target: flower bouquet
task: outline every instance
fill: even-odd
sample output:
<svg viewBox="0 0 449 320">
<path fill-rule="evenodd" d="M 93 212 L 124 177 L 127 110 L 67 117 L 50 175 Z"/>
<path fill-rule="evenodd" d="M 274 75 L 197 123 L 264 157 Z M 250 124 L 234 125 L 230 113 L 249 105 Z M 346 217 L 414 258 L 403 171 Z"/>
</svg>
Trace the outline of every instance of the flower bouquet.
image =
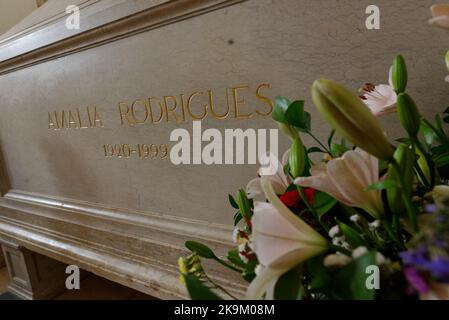
<svg viewBox="0 0 449 320">
<path fill-rule="evenodd" d="M 226 299 L 234 297 L 208 277 L 201 264 L 201 259 L 213 259 L 239 274 L 249 283 L 246 295 L 246 299 L 449 299 L 449 138 L 444 129 L 449 120 L 449 108 L 431 121 L 422 116 L 412 97 L 406 92 L 408 77 L 406 63 L 402 56 L 396 56 L 390 71 L 390 84 L 380 85 L 366 84 L 357 95 L 335 81 L 323 79 L 315 81 L 311 89 L 312 99 L 318 111 L 333 129 L 325 143 L 312 135 L 311 116 L 304 108 L 304 101 L 290 101 L 282 96 L 275 99 L 272 115 L 279 127 L 291 140 L 291 147 L 280 161 L 273 156 L 269 155 L 269 163 L 276 173 L 268 175 L 261 169 L 257 178 L 249 182 L 245 190 L 239 190 L 236 197 L 229 196 L 230 205 L 237 211 L 234 217 L 234 239 L 236 246 L 224 259 L 218 257 L 205 245 L 190 241 L 185 244 L 192 254 L 179 260 L 181 279 L 193 299 Z M 392 141 L 388 140 L 377 117 L 395 113 L 408 136 Z M 305 146 L 301 138 L 308 134 L 317 143 L 313 146 Z"/>
</svg>

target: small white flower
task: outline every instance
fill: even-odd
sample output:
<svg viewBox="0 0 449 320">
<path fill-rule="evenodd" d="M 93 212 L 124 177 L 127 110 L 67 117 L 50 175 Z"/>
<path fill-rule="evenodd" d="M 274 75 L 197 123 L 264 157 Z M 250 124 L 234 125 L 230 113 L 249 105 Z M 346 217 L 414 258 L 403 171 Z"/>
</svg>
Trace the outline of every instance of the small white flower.
<svg viewBox="0 0 449 320">
<path fill-rule="evenodd" d="M 345 255 L 333 254 L 329 254 L 331 255 L 326 256 L 323 262 L 324 266 L 329 267 L 342 267 L 346 265 L 351 262 L 352 259 L 349 257 Z"/>
<path fill-rule="evenodd" d="M 340 245 L 344 242 L 345 238 L 343 237 L 335 237 L 332 239 L 332 243 L 335 245 Z"/>
<path fill-rule="evenodd" d="M 332 227 L 329 231 L 329 236 L 332 238 L 336 237 L 340 232 L 340 229 L 338 225 L 336 225 Z"/>
<path fill-rule="evenodd" d="M 390 261 L 383 256 L 380 252 L 377 252 L 376 255 L 376 263 L 379 265 L 381 265 L 389 263 Z"/>
<path fill-rule="evenodd" d="M 242 243 L 238 245 L 238 251 L 241 252 L 245 252 L 247 248 L 247 244 L 246 243 Z"/>
<path fill-rule="evenodd" d="M 344 241 L 341 243 L 341 245 L 342 247 L 349 250 L 351 249 L 351 247 L 348 242 Z"/>
<path fill-rule="evenodd" d="M 357 214 L 355 214 L 351 216 L 350 219 L 352 221 L 355 223 L 359 222 L 360 220 L 360 216 Z"/>
<path fill-rule="evenodd" d="M 352 257 L 355 259 L 363 255 L 368 252 L 367 248 L 363 246 L 360 246 L 356 248 L 352 253 Z"/>
<path fill-rule="evenodd" d="M 375 229 L 379 228 L 381 224 L 381 221 L 380 220 L 376 220 L 371 223 L 369 223 L 370 230 L 371 228 L 372 230 Z"/>
<path fill-rule="evenodd" d="M 239 236 L 240 230 L 241 232 L 240 228 L 236 227 L 233 230 L 233 239 L 234 243 L 238 244 L 239 242 L 239 238 L 240 238 Z"/>
</svg>

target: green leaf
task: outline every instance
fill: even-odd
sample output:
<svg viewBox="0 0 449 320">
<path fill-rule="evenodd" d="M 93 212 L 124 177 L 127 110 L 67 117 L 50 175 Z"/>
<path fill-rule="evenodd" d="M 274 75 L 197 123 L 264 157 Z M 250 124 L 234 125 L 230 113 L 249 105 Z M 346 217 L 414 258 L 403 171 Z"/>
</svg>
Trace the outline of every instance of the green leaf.
<svg viewBox="0 0 449 320">
<path fill-rule="evenodd" d="M 324 153 L 326 152 L 322 150 L 318 147 L 312 147 L 308 149 L 307 152 L 308 154 L 313 153 Z"/>
<path fill-rule="evenodd" d="M 438 114 L 436 115 L 435 116 L 435 125 L 438 131 L 439 130 L 440 132 L 444 132 L 444 130 L 442 128 L 442 122 L 441 118 Z"/>
<path fill-rule="evenodd" d="M 275 286 L 274 293 L 274 298 L 277 300 L 298 300 L 302 297 L 300 296 L 301 280 L 301 274 L 296 267 L 281 276 L 278 280 Z"/>
<path fill-rule="evenodd" d="M 230 262 L 239 267 L 245 269 L 247 265 L 246 263 L 242 261 L 240 257 L 237 249 L 235 249 L 228 252 L 227 258 Z"/>
<path fill-rule="evenodd" d="M 449 114 L 449 107 L 447 107 L 443 113 L 445 114 Z"/>
<path fill-rule="evenodd" d="M 320 191 L 316 191 L 314 194 L 313 201 L 313 206 L 319 217 L 320 218 L 330 210 L 337 204 L 337 200 L 326 193 Z"/>
<path fill-rule="evenodd" d="M 449 165 L 449 152 L 446 152 L 448 153 L 438 155 L 434 157 L 433 156 L 433 160 L 436 166 L 440 168 L 441 167 L 443 167 Z"/>
<path fill-rule="evenodd" d="M 218 259 L 217 257 L 210 248 L 203 244 L 193 241 L 188 241 L 184 244 L 189 250 L 196 253 L 201 257 L 209 259 Z"/>
<path fill-rule="evenodd" d="M 324 255 L 320 255 L 310 259 L 305 262 L 305 268 L 310 275 L 311 280 L 310 285 L 310 289 L 315 291 L 317 290 L 322 291 L 322 289 L 327 288 L 331 282 L 331 273 L 329 269 L 325 267 L 323 263 L 324 259 Z"/>
<path fill-rule="evenodd" d="M 298 128 L 301 131 L 306 132 L 310 131 L 311 127 L 310 125 L 311 121 L 311 117 L 309 113 L 304 111 L 304 101 L 299 101 L 299 100 L 291 103 L 288 107 L 284 114 L 284 118 L 286 123 Z"/>
<path fill-rule="evenodd" d="M 335 134 L 335 132 L 336 132 L 333 128 L 330 134 L 327 142 L 329 147 L 331 147 L 333 138 Z"/>
<path fill-rule="evenodd" d="M 335 299 L 354 300 L 373 300 L 376 295 L 376 291 L 368 288 L 367 289 L 366 282 L 370 274 L 367 274 L 367 267 L 375 264 L 375 252 L 368 252 L 355 260 L 341 269 L 334 275 L 332 285 L 332 293 Z"/>
<path fill-rule="evenodd" d="M 239 210 L 234 216 L 234 226 L 236 226 L 242 219 L 243 218 Z"/>
<path fill-rule="evenodd" d="M 398 138 L 400 139 L 396 139 L 395 141 L 405 144 L 409 145 L 411 144 L 411 140 L 408 138 Z"/>
<path fill-rule="evenodd" d="M 365 191 L 377 190 L 381 190 L 394 188 L 398 188 L 399 186 L 397 182 L 394 180 L 389 179 L 370 185 L 366 188 L 365 187 Z"/>
<path fill-rule="evenodd" d="M 219 296 L 215 294 L 212 290 L 207 287 L 196 277 L 192 275 L 183 275 L 184 277 L 187 289 L 192 300 L 222 300 Z"/>
<path fill-rule="evenodd" d="M 365 243 L 365 242 L 358 232 L 354 229 L 342 222 L 339 222 L 339 226 L 341 231 L 345 237 L 348 242 L 354 247 L 358 247 L 366 244 Z"/>
<path fill-rule="evenodd" d="M 443 120 L 445 123 L 449 123 L 449 116 L 447 116 L 443 118 Z"/>
<path fill-rule="evenodd" d="M 233 196 L 229 194 L 228 196 L 229 200 L 230 203 L 233 208 L 238 209 L 239 209 L 238 205 Z"/>
<path fill-rule="evenodd" d="M 338 157 L 343 154 L 347 151 L 348 151 L 348 148 L 341 144 L 332 143 L 330 149 L 332 150 L 330 150 L 333 156 Z"/>
<path fill-rule="evenodd" d="M 285 118 L 285 113 L 286 113 L 290 104 L 290 102 L 287 98 L 283 97 L 276 97 L 275 100 L 273 109 L 272 113 L 272 117 L 275 121 L 283 123 L 287 123 L 286 116 Z"/>
<path fill-rule="evenodd" d="M 433 142 L 437 139 L 437 135 L 433 130 L 433 129 L 429 127 L 425 121 L 421 121 L 420 130 L 420 131 L 422 134 L 427 145 L 432 145 Z"/>
</svg>

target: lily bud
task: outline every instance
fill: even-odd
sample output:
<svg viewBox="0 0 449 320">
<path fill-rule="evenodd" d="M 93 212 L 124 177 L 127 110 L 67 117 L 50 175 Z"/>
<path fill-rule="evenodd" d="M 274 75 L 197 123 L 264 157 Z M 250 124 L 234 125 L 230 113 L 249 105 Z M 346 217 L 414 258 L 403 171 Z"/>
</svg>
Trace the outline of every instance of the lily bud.
<svg viewBox="0 0 449 320">
<path fill-rule="evenodd" d="M 393 156 L 396 162 L 398 163 L 401 170 L 401 175 L 404 180 L 406 191 L 408 195 L 412 192 L 413 176 L 413 167 L 415 156 L 412 148 L 408 145 L 404 144 L 400 144 L 397 148 Z M 401 192 L 402 192 L 400 188 L 391 188 L 386 190 L 387 195 L 387 199 L 390 209 L 395 213 L 400 213 L 405 211 L 405 206 L 402 200 L 401 196 Z M 388 168 L 388 179 L 395 181 L 400 181 L 401 177 L 398 176 L 396 171 L 391 163 Z"/>
<path fill-rule="evenodd" d="M 251 218 L 250 211 L 250 205 L 249 200 L 244 190 L 240 189 L 237 195 L 237 203 L 240 211 L 242 215 L 245 219 L 249 219 Z"/>
<path fill-rule="evenodd" d="M 278 126 L 281 131 L 285 134 L 293 141 L 299 137 L 299 135 L 296 129 L 291 125 L 279 122 L 278 121 Z"/>
<path fill-rule="evenodd" d="M 394 59 L 392 67 L 392 84 L 397 94 L 399 94 L 405 92 L 407 85 L 408 78 L 408 74 L 406 64 L 404 58 L 400 55 L 399 55 Z"/>
<path fill-rule="evenodd" d="M 290 171 L 293 177 L 294 178 L 302 176 L 302 175 L 304 171 L 306 159 L 306 152 L 303 144 L 300 138 L 298 138 L 293 141 L 290 152 L 289 161 Z"/>
<path fill-rule="evenodd" d="M 398 94 L 397 107 L 398 111 L 399 119 L 402 125 L 408 133 L 410 137 L 416 137 L 419 131 L 420 127 L 421 117 L 419 113 L 418 109 L 414 101 L 409 95 L 405 93 Z"/>
<path fill-rule="evenodd" d="M 380 159 L 389 160 L 393 154 L 393 149 L 385 136 L 378 120 L 361 100 L 342 85 L 334 81 L 325 79 L 314 81 L 312 88 L 312 99 L 318 110 L 326 120 L 336 131 L 340 135 L 351 142 L 358 147 L 375 156 Z"/>
</svg>

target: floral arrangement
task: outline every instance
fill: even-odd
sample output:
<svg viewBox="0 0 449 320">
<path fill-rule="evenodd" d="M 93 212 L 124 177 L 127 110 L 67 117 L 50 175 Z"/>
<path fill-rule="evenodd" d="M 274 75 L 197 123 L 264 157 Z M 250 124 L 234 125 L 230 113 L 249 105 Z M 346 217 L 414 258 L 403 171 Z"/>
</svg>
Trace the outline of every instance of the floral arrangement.
<svg viewBox="0 0 449 320">
<path fill-rule="evenodd" d="M 449 123 L 449 108 L 430 121 L 421 115 L 413 99 L 407 92 L 408 73 L 405 60 L 400 55 L 394 59 L 390 72 L 389 84 L 380 85 L 366 84 L 357 95 L 337 82 L 324 79 L 315 81 L 311 90 L 313 103 L 321 115 L 333 129 L 326 143 L 312 135 L 311 116 L 304 108 L 304 101 L 290 101 L 282 96 L 275 99 L 272 115 L 279 127 L 291 140 L 291 148 L 284 155 L 281 161 L 270 155 L 270 164 L 279 170 L 273 175 L 264 175 L 262 169 L 257 178 L 249 182 L 245 190 L 239 190 L 236 197 L 229 196 L 230 203 L 237 211 L 234 217 L 234 239 L 236 246 L 224 259 L 217 257 L 209 247 L 189 240 L 185 245 L 193 254 L 179 260 L 181 278 L 193 299 L 210 299 L 235 298 L 207 276 L 200 259 L 212 259 L 240 274 L 249 283 L 246 299 L 449 299 L 449 138 L 443 127 Z M 396 114 L 408 136 L 389 142 L 377 117 Z M 437 6 L 432 8 L 434 15 L 432 23 L 449 28 L 449 6 Z M 313 146 L 305 146 L 302 137 L 308 134 L 317 143 Z"/>
</svg>

